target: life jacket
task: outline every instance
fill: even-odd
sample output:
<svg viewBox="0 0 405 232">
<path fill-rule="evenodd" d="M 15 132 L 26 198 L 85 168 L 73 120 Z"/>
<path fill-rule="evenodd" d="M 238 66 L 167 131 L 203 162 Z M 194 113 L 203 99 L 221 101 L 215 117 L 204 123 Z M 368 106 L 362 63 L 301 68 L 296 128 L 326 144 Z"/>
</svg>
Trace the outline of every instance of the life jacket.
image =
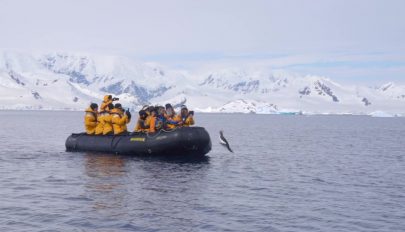
<svg viewBox="0 0 405 232">
<path fill-rule="evenodd" d="M 87 134 L 94 134 L 97 126 L 97 112 L 93 110 L 90 107 L 86 109 L 85 114 L 84 120 L 85 128 Z"/>
<path fill-rule="evenodd" d="M 127 126 L 126 126 L 129 122 L 128 116 L 124 114 L 121 110 L 117 109 L 114 108 L 111 112 L 112 118 L 111 120 L 112 122 L 114 134 L 120 134 L 127 131 Z"/>
</svg>

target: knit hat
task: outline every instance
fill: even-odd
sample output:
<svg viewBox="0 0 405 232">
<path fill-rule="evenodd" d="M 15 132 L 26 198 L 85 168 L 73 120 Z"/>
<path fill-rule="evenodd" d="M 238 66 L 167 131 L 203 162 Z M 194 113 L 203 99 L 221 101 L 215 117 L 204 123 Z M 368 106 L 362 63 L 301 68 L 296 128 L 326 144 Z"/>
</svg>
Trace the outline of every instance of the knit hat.
<svg viewBox="0 0 405 232">
<path fill-rule="evenodd" d="M 90 106 L 91 109 L 96 110 L 94 109 L 98 108 L 98 104 L 94 103 L 91 103 Z"/>
<path fill-rule="evenodd" d="M 114 107 L 115 108 L 122 109 L 122 105 L 120 103 L 116 103 Z"/>
<path fill-rule="evenodd" d="M 171 104 L 169 103 L 168 102 L 165 106 L 166 109 L 171 108 L 173 108 Z"/>
</svg>

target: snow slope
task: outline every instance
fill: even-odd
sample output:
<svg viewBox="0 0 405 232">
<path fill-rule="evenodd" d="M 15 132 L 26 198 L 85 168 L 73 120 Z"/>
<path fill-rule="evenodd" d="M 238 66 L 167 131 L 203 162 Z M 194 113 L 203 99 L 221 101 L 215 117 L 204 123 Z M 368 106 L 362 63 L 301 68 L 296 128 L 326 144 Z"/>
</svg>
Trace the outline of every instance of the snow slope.
<svg viewBox="0 0 405 232">
<path fill-rule="evenodd" d="M 100 102 L 105 93 L 119 97 L 124 106 L 133 109 L 138 109 L 145 104 L 164 104 L 169 102 L 175 105 L 185 104 L 198 111 L 213 112 L 263 113 L 268 114 L 293 112 L 297 113 L 368 114 L 375 112 L 385 112 L 392 115 L 405 114 L 405 86 L 388 83 L 380 87 L 374 88 L 362 86 L 344 86 L 326 77 L 294 74 L 281 70 L 272 70 L 268 66 L 260 69 L 233 67 L 216 70 L 208 70 L 204 73 L 190 73 L 186 71 L 171 70 L 155 63 L 141 63 L 125 57 L 70 53 L 33 54 L 10 51 L 0 51 L 0 109 L 27 109 L 82 110 L 91 102 Z"/>
</svg>

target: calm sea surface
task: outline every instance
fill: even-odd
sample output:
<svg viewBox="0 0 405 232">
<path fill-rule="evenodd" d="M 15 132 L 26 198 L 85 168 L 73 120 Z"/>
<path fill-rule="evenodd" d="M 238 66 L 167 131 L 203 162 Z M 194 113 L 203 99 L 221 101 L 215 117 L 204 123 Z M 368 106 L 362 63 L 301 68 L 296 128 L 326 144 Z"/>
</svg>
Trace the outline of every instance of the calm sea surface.
<svg viewBox="0 0 405 232">
<path fill-rule="evenodd" d="M 0 111 L 0 231 L 381 231 L 405 231 L 405 118 L 376 118 L 356 116 L 293 116 L 196 114 L 197 124 L 208 129 L 213 143 L 213 150 L 208 154 L 209 159 L 198 162 L 169 161 L 160 159 L 86 153 L 65 153 L 64 141 L 70 133 L 82 131 L 83 114 L 78 112 Z M 218 143 L 218 132 L 222 128 L 235 153 L 230 153 Z"/>
</svg>

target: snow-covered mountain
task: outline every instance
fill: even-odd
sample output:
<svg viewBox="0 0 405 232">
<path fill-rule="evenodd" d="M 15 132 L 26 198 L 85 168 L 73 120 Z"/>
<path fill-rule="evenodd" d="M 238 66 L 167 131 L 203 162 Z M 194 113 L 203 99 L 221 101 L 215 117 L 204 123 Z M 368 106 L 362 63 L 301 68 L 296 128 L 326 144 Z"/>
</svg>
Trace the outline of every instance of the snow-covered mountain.
<svg viewBox="0 0 405 232">
<path fill-rule="evenodd" d="M 293 74 L 285 71 L 273 70 L 267 67 L 258 69 L 237 67 L 215 70 L 208 70 L 204 73 L 192 73 L 185 71 L 171 70 L 155 63 L 141 63 L 125 57 L 62 53 L 38 54 L 31 54 L 5 51 L 1 51 L 0 56 L 0 109 L 63 109 L 82 110 L 91 102 L 100 102 L 104 94 L 111 94 L 118 97 L 125 107 L 137 109 L 146 104 L 163 104 L 170 102 L 175 105 L 187 104 L 190 108 L 205 112 L 275 113 L 342 113 L 367 114 L 380 111 L 392 114 L 405 114 L 405 87 L 391 83 L 375 88 L 360 86 L 343 86 L 325 77 Z"/>
</svg>

